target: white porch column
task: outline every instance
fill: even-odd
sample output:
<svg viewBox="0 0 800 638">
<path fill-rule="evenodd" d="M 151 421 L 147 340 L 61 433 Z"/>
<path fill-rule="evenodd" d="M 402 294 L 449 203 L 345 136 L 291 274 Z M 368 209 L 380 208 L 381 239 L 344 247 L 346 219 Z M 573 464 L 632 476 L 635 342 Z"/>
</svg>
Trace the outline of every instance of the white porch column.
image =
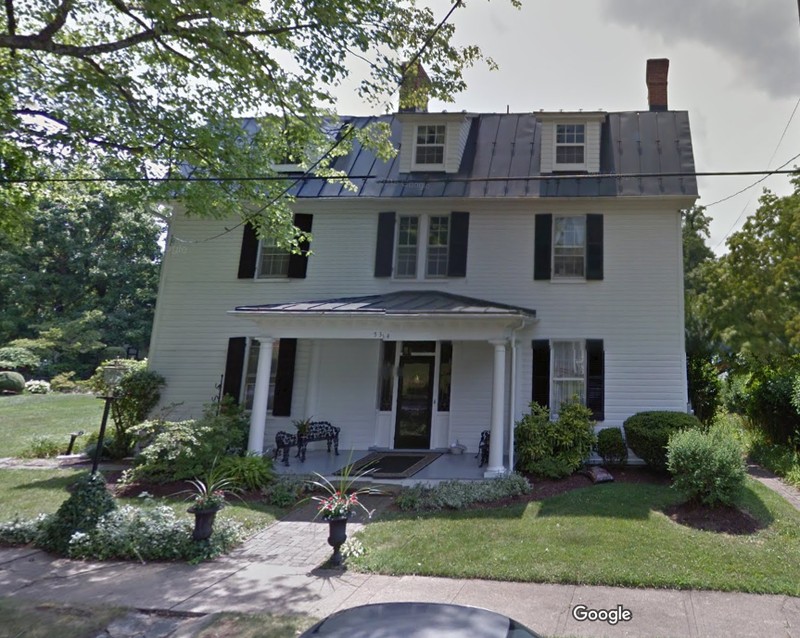
<svg viewBox="0 0 800 638">
<path fill-rule="evenodd" d="M 503 465 L 503 454 L 504 432 L 503 424 L 505 395 L 506 340 L 490 341 L 494 348 L 493 392 L 492 396 L 491 433 L 489 459 L 488 468 L 483 475 L 488 478 L 502 476 L 506 471 Z"/>
<path fill-rule="evenodd" d="M 320 361 L 320 356 L 319 352 L 320 346 L 318 339 L 311 339 L 311 345 L 310 362 L 309 367 L 308 384 L 306 396 L 305 411 L 304 418 L 311 418 L 315 415 L 317 406 L 318 384 Z"/>
<path fill-rule="evenodd" d="M 262 455 L 264 446 L 265 422 L 267 414 L 269 386 L 274 338 L 257 338 L 260 345 L 252 409 L 251 411 L 248 444 L 248 452 Z"/>
</svg>

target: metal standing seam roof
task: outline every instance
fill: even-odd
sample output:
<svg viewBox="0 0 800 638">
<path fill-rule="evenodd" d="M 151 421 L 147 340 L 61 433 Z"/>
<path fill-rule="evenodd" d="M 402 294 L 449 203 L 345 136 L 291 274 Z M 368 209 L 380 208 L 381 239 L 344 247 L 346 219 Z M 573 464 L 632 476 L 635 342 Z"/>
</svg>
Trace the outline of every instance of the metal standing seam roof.
<svg viewBox="0 0 800 638">
<path fill-rule="evenodd" d="M 290 191 L 297 198 L 394 198 L 439 197 L 474 198 L 680 196 L 694 196 L 698 194 L 688 114 L 684 111 L 634 112 L 607 113 L 601 125 L 600 173 L 594 174 L 553 175 L 550 179 L 540 173 L 542 122 L 532 113 L 504 114 L 464 114 L 471 124 L 458 173 L 428 172 L 399 173 L 399 154 L 387 161 L 377 160 L 373 153 L 354 141 L 351 152 L 335 160 L 333 168 L 355 176 L 369 176 L 352 180 L 358 190 L 352 191 L 339 184 L 316 178 L 302 180 Z M 400 147 L 402 124 L 396 115 L 368 117 L 343 117 L 342 121 L 358 127 L 381 121 L 390 124 L 394 146 Z M 651 176 L 616 177 L 620 174 L 647 174 Z"/>
<path fill-rule="evenodd" d="M 290 302 L 262 305 L 240 306 L 235 308 L 234 312 L 241 313 L 286 314 L 314 314 L 415 315 L 447 315 L 524 316 L 533 318 L 537 315 L 535 310 L 436 291 L 400 291 L 391 293 L 363 296 L 312 301 Z"/>
</svg>

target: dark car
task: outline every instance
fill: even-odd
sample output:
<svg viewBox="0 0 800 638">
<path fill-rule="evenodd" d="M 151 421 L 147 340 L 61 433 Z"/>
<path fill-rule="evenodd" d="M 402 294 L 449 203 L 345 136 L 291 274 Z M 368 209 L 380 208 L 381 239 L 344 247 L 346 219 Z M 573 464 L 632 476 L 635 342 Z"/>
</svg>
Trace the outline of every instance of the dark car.
<svg viewBox="0 0 800 638">
<path fill-rule="evenodd" d="M 302 634 L 301 638 L 327 637 L 348 638 L 541 638 L 538 634 L 507 616 L 485 609 L 460 605 L 416 602 L 393 602 L 366 605 L 339 611 L 322 620 Z"/>
</svg>

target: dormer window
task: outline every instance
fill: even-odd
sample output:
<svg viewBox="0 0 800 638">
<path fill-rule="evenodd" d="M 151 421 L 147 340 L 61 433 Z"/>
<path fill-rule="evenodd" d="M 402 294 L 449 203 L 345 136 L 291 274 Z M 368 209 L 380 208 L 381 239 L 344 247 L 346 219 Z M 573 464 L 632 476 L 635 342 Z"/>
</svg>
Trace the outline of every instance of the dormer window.
<svg viewBox="0 0 800 638">
<path fill-rule="evenodd" d="M 606 119 L 606 113 L 601 111 L 593 112 L 563 112 L 540 112 L 535 115 L 541 125 L 541 149 L 540 168 L 542 175 L 557 172 L 568 173 L 598 173 L 600 169 L 601 128 Z"/>
<path fill-rule="evenodd" d="M 420 170 L 443 169 L 445 158 L 445 149 L 446 125 L 437 125 L 423 124 L 416 127 L 416 137 L 414 153 L 414 168 Z"/>
<path fill-rule="evenodd" d="M 556 169 L 567 168 L 565 169 L 585 168 L 585 124 L 556 124 L 556 142 L 555 151 Z"/>
</svg>

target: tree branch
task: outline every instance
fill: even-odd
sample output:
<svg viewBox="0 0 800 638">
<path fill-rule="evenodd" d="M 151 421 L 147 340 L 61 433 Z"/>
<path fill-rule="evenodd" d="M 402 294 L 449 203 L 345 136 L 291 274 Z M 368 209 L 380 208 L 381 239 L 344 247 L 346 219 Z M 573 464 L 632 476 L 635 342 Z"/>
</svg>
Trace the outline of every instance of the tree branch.
<svg viewBox="0 0 800 638">
<path fill-rule="evenodd" d="M 5 0 L 4 4 L 5 4 L 6 15 L 9 35 L 14 36 L 16 33 L 16 19 L 13 4 L 13 0 Z"/>
<path fill-rule="evenodd" d="M 69 13 L 72 8 L 72 0 L 63 0 L 56 10 L 53 21 L 38 33 L 37 36 L 46 40 L 51 40 L 53 36 L 64 26 Z"/>
</svg>

